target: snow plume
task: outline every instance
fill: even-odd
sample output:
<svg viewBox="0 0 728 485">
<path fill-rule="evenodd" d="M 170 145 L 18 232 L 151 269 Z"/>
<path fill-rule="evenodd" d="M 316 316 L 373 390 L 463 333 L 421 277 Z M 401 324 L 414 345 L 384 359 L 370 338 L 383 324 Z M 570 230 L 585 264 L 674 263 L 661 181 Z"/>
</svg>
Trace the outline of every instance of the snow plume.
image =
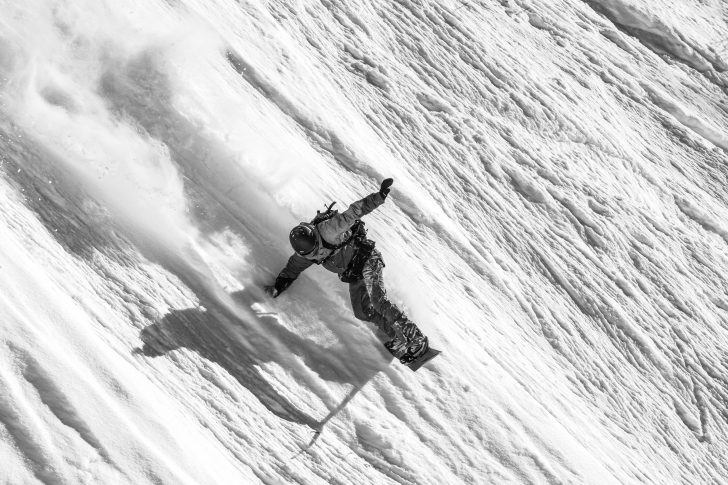
<svg viewBox="0 0 728 485">
<path fill-rule="evenodd" d="M 254 129 L 257 120 L 242 105 L 222 107 L 207 73 L 213 68 L 205 58 L 222 58 L 219 38 L 201 21 L 187 19 L 164 23 L 126 23 L 122 12 L 111 12 L 113 6 L 91 1 L 71 5 L 39 0 L 18 9 L 17 31 L 33 29 L 38 35 L 30 39 L 11 34 L 0 40 L 3 78 L 2 97 L 7 118 L 13 119 L 28 144 L 48 154 L 35 162 L 55 165 L 52 169 L 69 173 L 71 182 L 63 191 L 79 191 L 90 197 L 86 210 L 94 210 L 97 222 L 120 229 L 143 253 L 182 280 L 194 293 L 197 299 L 231 327 L 244 319 L 252 333 L 237 336 L 246 350 L 252 350 L 246 341 L 260 334 L 257 317 L 249 308 L 255 298 L 249 294 L 242 295 L 247 307 L 229 296 L 255 280 L 257 288 L 270 275 L 248 265 L 245 259 L 253 249 L 257 261 L 266 261 L 267 233 L 284 234 L 296 219 L 270 218 L 270 207 L 281 204 L 293 207 L 301 202 L 283 195 L 304 166 L 284 152 L 271 153 Z M 284 355 L 276 342 L 257 339 L 259 350 Z M 184 81 L 200 72 L 194 91 Z M 231 134 L 236 143 L 226 143 Z"/>
<path fill-rule="evenodd" d="M 147 234 L 165 246 L 177 251 L 194 232 L 185 214 L 186 206 L 181 175 L 171 160 L 167 147 L 130 122 L 104 98 L 103 83 L 109 74 L 124 68 L 128 59 L 133 57 L 152 58 L 150 51 L 157 50 L 159 58 L 165 56 L 158 36 L 135 32 L 119 23 L 118 17 L 111 17 L 102 3 L 90 2 L 86 5 L 62 6 L 33 1 L 34 5 L 21 7 L 21 22 L 13 25 L 18 30 L 34 30 L 38 35 L 22 39 L 9 36 L 5 39 L 5 49 L 11 52 L 14 62 L 5 65 L 7 82 L 4 87 L 5 108 L 38 143 L 49 151 L 81 180 L 84 187 L 96 198 L 103 201 L 131 227 L 140 234 Z M 126 45 L 120 43 L 120 39 L 130 39 Z M 142 98 L 138 102 L 149 102 Z"/>
<path fill-rule="evenodd" d="M 218 160 L 235 157 L 214 146 L 215 136 L 207 133 L 202 121 L 192 119 L 177 105 L 184 103 L 185 93 L 174 83 L 190 65 L 218 50 L 217 37 L 198 21 L 182 20 L 175 24 L 125 23 L 124 17 L 103 2 L 77 2 L 72 5 L 38 0 L 17 8 L 17 21 L 4 30 L 12 32 L 0 40 L 3 82 L 2 89 L 3 109 L 30 141 L 53 155 L 43 160 L 71 174 L 78 187 L 104 206 L 101 211 L 156 260 L 164 260 L 184 279 L 193 278 L 192 284 L 211 297 L 215 294 L 224 295 L 207 265 L 229 259 L 200 230 L 207 216 L 192 193 L 197 189 L 185 183 L 185 173 L 206 171 L 213 190 L 228 192 L 236 183 L 234 178 L 220 176 L 209 163 L 211 158 Z M 18 33 L 32 29 L 38 35 L 22 38 Z M 239 240 L 237 245 L 243 255 L 246 251 Z M 253 200 L 246 200 L 250 206 L 260 205 Z"/>
</svg>

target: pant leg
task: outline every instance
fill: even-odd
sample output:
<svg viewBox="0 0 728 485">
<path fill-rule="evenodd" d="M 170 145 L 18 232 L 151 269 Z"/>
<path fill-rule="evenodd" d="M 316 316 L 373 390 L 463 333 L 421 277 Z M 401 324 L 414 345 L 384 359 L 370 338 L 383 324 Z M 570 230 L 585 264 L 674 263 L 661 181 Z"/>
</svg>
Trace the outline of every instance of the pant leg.
<svg viewBox="0 0 728 485">
<path fill-rule="evenodd" d="M 349 290 L 352 307 L 356 318 L 363 321 L 374 323 L 376 330 L 375 334 L 380 341 L 385 344 L 395 338 L 396 334 L 394 330 L 384 317 L 376 312 L 372 306 L 370 297 L 363 279 L 349 284 Z"/>
<path fill-rule="evenodd" d="M 413 322 L 395 305 L 388 299 L 384 285 L 382 271 L 384 264 L 380 253 L 375 250 L 365 264 L 362 273 L 363 279 L 350 285 L 350 293 L 355 314 L 358 318 L 375 323 L 378 337 L 393 356 L 404 362 L 409 362 L 426 351 L 428 347 L 427 339 Z"/>
</svg>

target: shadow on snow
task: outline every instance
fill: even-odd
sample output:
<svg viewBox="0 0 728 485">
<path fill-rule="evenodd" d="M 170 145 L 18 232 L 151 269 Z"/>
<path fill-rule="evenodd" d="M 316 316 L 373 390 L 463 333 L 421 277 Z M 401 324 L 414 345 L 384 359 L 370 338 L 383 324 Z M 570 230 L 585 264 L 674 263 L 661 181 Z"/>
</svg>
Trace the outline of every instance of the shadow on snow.
<svg viewBox="0 0 728 485">
<path fill-rule="evenodd" d="M 158 322 L 143 329 L 139 335 L 144 345 L 134 352 L 150 357 L 158 357 L 179 349 L 185 348 L 194 352 L 204 359 L 217 364 L 251 392 L 270 412 L 283 419 L 308 426 L 318 432 L 350 402 L 367 383 L 391 363 L 391 358 L 381 352 L 374 351 L 376 358 L 362 359 L 345 348 L 327 347 L 302 337 L 284 326 L 274 313 L 255 313 L 255 322 L 246 321 L 223 305 L 206 302 L 206 307 L 173 310 Z M 353 388 L 342 401 L 333 405 L 325 402 L 330 412 L 324 418 L 318 419 L 300 410 L 270 384 L 262 374 L 259 365 L 268 362 L 278 362 L 295 373 L 301 374 L 302 368 L 297 359 L 301 360 L 304 366 L 314 372 L 324 381 L 350 384 Z M 230 294 L 233 302 L 241 307 L 249 307 L 256 302 L 256 295 L 249 291 L 244 290 Z"/>
</svg>

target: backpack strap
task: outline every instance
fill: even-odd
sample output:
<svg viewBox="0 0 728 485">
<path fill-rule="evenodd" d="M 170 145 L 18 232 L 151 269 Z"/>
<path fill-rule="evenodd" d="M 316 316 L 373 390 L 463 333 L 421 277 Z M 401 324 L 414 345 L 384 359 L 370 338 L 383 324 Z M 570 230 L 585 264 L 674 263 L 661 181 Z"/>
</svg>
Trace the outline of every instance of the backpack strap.
<svg viewBox="0 0 728 485">
<path fill-rule="evenodd" d="M 352 242 L 357 240 L 360 236 L 366 234 L 364 227 L 364 222 L 358 219 L 351 227 L 351 234 L 346 240 L 341 243 L 337 245 L 333 245 L 325 241 L 323 237 L 321 237 L 321 242 L 324 248 L 331 250 L 332 252 L 327 256 L 319 262 L 318 260 L 316 264 L 324 264 L 330 258 L 340 249 Z"/>
</svg>

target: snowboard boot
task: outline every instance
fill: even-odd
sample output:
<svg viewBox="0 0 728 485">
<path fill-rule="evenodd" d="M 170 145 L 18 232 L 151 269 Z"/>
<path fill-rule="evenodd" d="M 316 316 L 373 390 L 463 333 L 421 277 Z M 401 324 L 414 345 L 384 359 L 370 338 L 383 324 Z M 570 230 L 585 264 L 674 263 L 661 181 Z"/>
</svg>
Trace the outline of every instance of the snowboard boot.
<svg viewBox="0 0 728 485">
<path fill-rule="evenodd" d="M 427 350 L 414 360 L 406 364 L 413 372 L 418 370 L 421 367 L 433 359 L 442 352 L 441 351 L 428 347 Z"/>
<path fill-rule="evenodd" d="M 418 359 L 422 355 L 429 349 L 429 343 L 427 337 L 421 336 L 418 337 L 407 342 L 410 344 L 407 348 L 405 353 L 400 357 L 400 362 L 406 365 Z"/>
</svg>

